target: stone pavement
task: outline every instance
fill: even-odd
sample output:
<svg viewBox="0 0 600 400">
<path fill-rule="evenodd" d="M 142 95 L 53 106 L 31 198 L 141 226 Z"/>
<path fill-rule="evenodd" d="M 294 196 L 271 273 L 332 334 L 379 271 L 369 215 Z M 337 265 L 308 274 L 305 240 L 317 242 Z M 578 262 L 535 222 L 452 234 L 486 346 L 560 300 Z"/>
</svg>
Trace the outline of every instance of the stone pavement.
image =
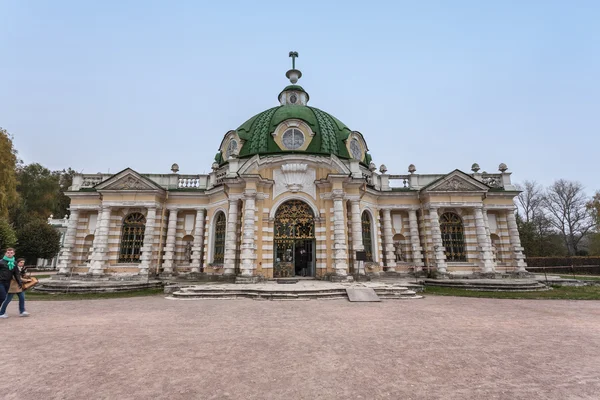
<svg viewBox="0 0 600 400">
<path fill-rule="evenodd" d="M 27 307 L 32 317 L 18 319 L 16 303 L 8 307 L 10 318 L 0 321 L 0 332 L 18 340 L 0 342 L 0 350 L 4 358 L 0 383 L 0 398 L 8 400 L 47 399 L 311 399 L 443 399 L 478 400 L 597 399 L 600 391 L 600 303 L 592 301 L 512 300 L 442 297 L 430 296 L 418 301 L 392 301 L 377 303 L 351 303 L 346 300 L 319 300 L 300 302 L 274 302 L 243 300 L 221 301 L 170 301 L 159 296 L 123 299 L 66 301 L 28 301 Z"/>
</svg>

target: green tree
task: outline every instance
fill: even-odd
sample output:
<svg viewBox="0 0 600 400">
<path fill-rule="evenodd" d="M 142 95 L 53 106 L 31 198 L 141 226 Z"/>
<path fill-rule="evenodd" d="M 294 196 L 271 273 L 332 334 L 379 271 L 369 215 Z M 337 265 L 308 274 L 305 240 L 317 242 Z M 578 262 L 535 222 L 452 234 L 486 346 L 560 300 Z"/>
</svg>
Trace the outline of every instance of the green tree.
<svg viewBox="0 0 600 400">
<path fill-rule="evenodd" d="M 0 218 L 0 251 L 3 251 L 10 247 L 14 247 L 17 242 L 17 237 L 15 232 L 13 228 L 10 224 L 7 219 Z"/>
<path fill-rule="evenodd" d="M 69 188 L 72 184 L 73 180 L 73 176 L 75 175 L 76 171 L 70 168 L 59 171 L 53 172 L 59 176 L 59 192 L 57 203 L 54 210 L 54 214 L 57 218 L 61 218 L 69 214 L 70 198 L 65 195 L 65 193 Z"/>
<path fill-rule="evenodd" d="M 590 211 L 591 212 L 596 224 L 597 229 L 600 224 L 600 191 L 596 191 L 595 195 L 592 198 L 588 203 L 587 206 Z"/>
<path fill-rule="evenodd" d="M 16 248 L 17 256 L 25 258 L 28 264 L 35 264 L 37 258 L 50 259 L 56 256 L 60 250 L 60 233 L 44 220 L 33 220 L 17 230 L 17 236 L 18 242 Z"/>
<path fill-rule="evenodd" d="M 38 163 L 33 163 L 28 165 L 21 165 L 17 167 L 17 188 L 20 199 L 19 203 L 11 209 L 10 216 L 17 229 L 36 219 L 46 220 L 51 214 L 57 218 L 61 218 L 68 214 L 68 210 L 70 199 L 64 194 L 71 185 L 75 171 L 70 169 L 59 171 L 51 171 Z"/>
<path fill-rule="evenodd" d="M 18 201 L 16 174 L 15 172 L 17 164 L 17 152 L 13 146 L 12 137 L 6 130 L 0 127 L 0 218 L 7 218 L 9 211 Z"/>
<path fill-rule="evenodd" d="M 25 166 L 20 166 L 17 170 L 17 174 L 18 182 L 17 189 L 21 199 L 21 207 L 27 212 L 29 216 L 45 219 L 57 209 L 60 193 L 60 177 L 57 173 L 52 173 L 49 169 L 37 163 L 33 163 Z"/>
</svg>

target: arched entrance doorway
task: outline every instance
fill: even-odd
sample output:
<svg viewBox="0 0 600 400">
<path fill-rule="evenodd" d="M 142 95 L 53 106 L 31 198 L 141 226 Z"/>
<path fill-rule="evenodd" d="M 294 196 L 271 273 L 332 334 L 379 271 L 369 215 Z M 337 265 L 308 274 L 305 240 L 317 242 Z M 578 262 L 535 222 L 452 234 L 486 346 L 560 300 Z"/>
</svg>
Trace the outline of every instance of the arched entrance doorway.
<svg viewBox="0 0 600 400">
<path fill-rule="evenodd" d="M 299 200 L 290 200 L 280 205 L 275 215 L 274 232 L 274 251 L 275 257 L 274 274 L 274 278 L 301 276 L 315 276 L 315 240 L 314 215 L 309 205 Z"/>
</svg>

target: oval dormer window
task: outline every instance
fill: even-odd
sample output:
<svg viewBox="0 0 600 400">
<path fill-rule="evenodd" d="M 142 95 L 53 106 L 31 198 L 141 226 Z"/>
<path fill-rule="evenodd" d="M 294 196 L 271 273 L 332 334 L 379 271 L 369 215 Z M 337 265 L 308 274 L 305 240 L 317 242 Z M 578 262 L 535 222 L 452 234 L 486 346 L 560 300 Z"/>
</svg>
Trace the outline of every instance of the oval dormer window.
<svg viewBox="0 0 600 400">
<path fill-rule="evenodd" d="M 297 98 L 296 94 L 292 94 L 290 97 L 290 101 L 293 105 L 294 104 L 297 102 Z"/>
<path fill-rule="evenodd" d="M 291 150 L 295 150 L 299 148 L 303 145 L 305 140 L 304 135 L 300 130 L 295 128 L 292 128 L 285 131 L 282 137 L 282 142 L 286 149 Z"/>
<path fill-rule="evenodd" d="M 232 154 L 236 154 L 235 153 L 237 149 L 238 145 L 236 140 L 232 139 L 229 143 L 227 147 L 226 154 L 226 159 L 229 159 Z"/>
<path fill-rule="evenodd" d="M 353 138 L 350 144 L 350 148 L 353 158 L 359 161 L 363 160 L 362 159 L 362 150 L 360 145 L 357 139 Z"/>
</svg>

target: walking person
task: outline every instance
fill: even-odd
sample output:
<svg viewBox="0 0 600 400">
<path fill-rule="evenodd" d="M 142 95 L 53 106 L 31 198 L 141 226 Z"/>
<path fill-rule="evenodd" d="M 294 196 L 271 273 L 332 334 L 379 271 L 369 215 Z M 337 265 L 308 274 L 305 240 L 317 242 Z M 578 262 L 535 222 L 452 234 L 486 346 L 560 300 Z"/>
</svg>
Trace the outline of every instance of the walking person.
<svg viewBox="0 0 600 400">
<path fill-rule="evenodd" d="M 11 281 L 10 287 L 7 295 L 5 299 L 0 306 L 0 318 L 7 318 L 6 310 L 9 303 L 12 301 L 14 294 L 17 294 L 19 301 L 19 312 L 21 317 L 28 317 L 29 313 L 25 309 L 25 296 L 24 289 L 19 285 L 17 281 L 13 278 Z M 25 277 L 26 271 L 24 267 L 25 259 L 21 258 L 17 260 L 17 266 L 22 282 L 26 282 L 30 281 Z"/>
<path fill-rule="evenodd" d="M 0 262 L 0 304 L 4 304 L 6 300 L 12 279 L 14 278 L 17 283 L 18 287 L 22 288 L 22 282 L 19 269 L 16 265 L 14 257 L 15 252 L 13 248 L 8 248 L 4 256 Z M 1 314 L 0 318 L 7 318 L 6 314 Z"/>
</svg>

